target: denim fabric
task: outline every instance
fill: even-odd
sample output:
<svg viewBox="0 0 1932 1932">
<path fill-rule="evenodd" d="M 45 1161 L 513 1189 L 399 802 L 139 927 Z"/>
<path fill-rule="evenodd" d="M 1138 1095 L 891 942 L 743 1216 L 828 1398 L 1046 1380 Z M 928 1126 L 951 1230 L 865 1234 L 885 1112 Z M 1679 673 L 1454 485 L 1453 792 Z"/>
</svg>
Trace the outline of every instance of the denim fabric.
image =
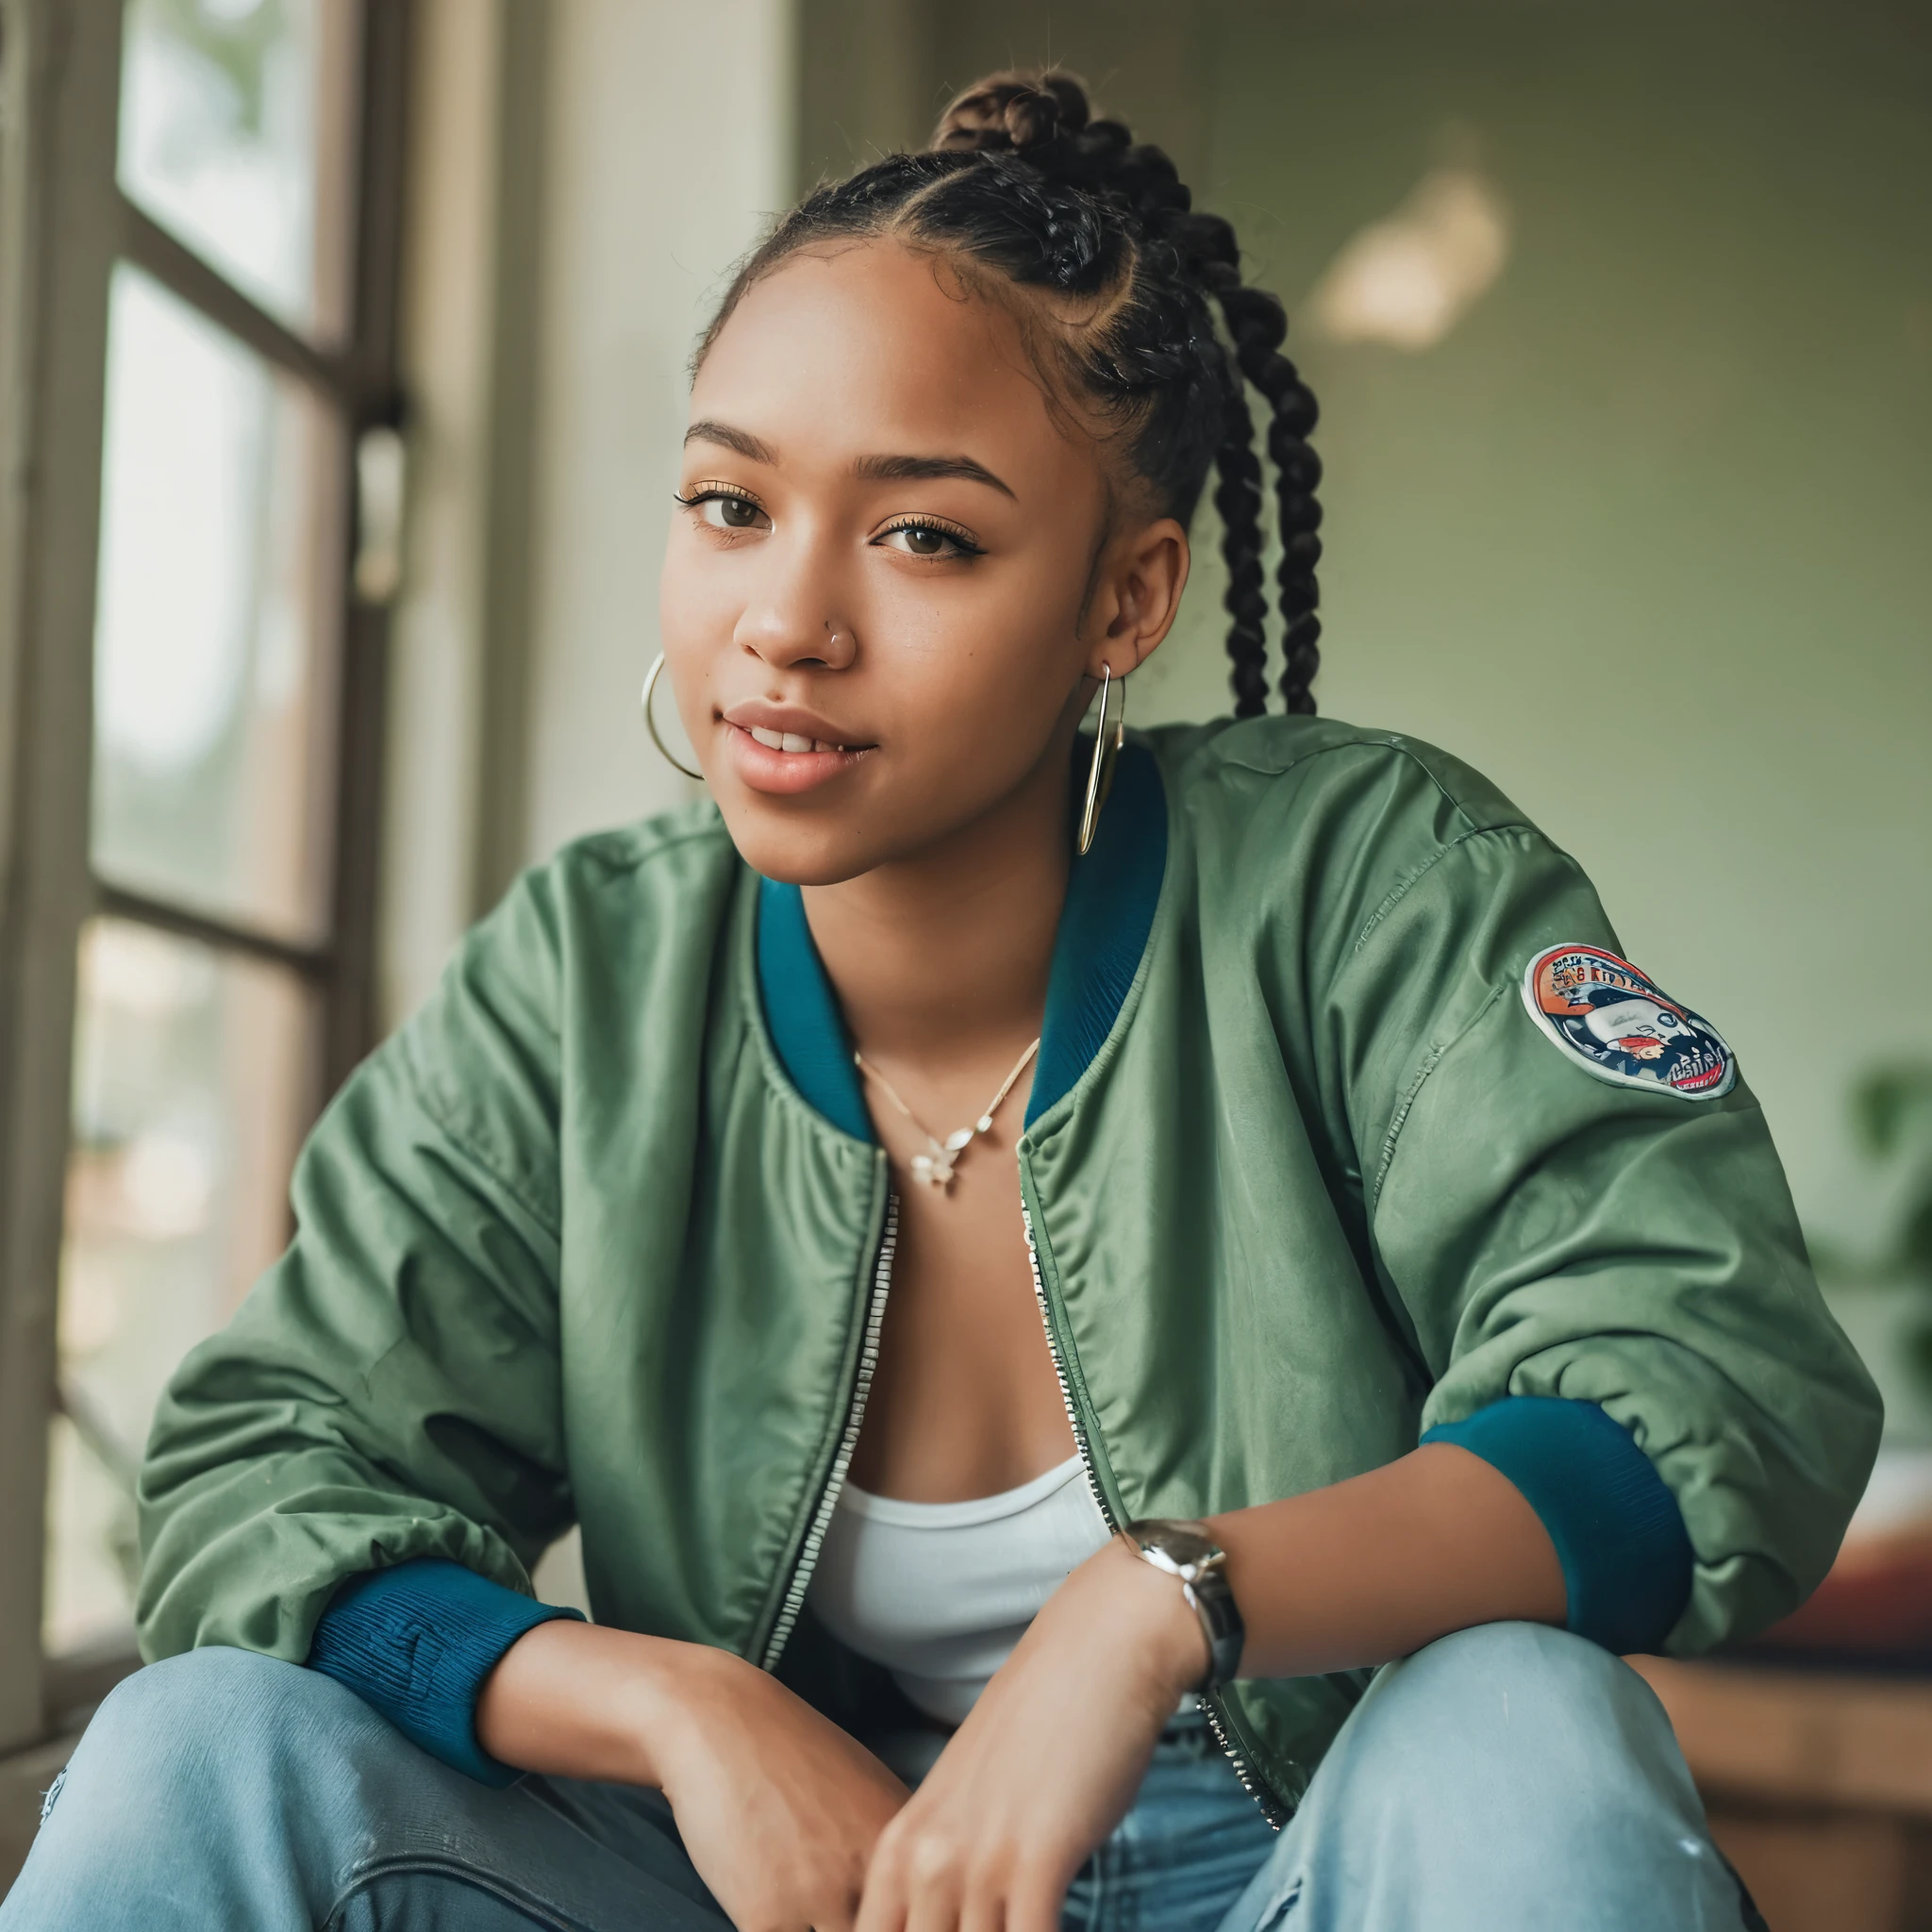
<svg viewBox="0 0 1932 1932">
<path fill-rule="evenodd" d="M 1212 1932 L 1273 1856 L 1279 1839 L 1239 1780 L 1201 1716 L 1177 1721 L 1159 1743 L 1133 1809 L 1094 1854 L 1070 1889 L 1062 1912 L 1062 1932 Z"/>
<path fill-rule="evenodd" d="M 1714 1848 L 1665 1716 L 1641 1679 L 1594 1645 L 1563 1632 L 1508 1624 L 1457 1634 L 1381 1673 L 1316 1774 L 1297 1820 L 1279 1837 L 1269 1831 L 1201 1725 L 1178 1721 L 1163 1740 L 1134 1807 L 1075 1881 L 1065 1907 L 1066 1932 L 1735 1932 L 1746 1923 L 1738 1888 Z M 317 1673 L 236 1650 L 205 1649 L 150 1667 L 115 1690 L 77 1747 L 20 1880 L 0 1909 L 0 1932 L 205 1932 L 208 1927 L 345 1932 L 725 1932 L 726 1923 L 683 1853 L 666 1805 L 651 1792 L 533 1776 L 506 1790 L 485 1787 L 426 1756 L 344 1687 Z"/>
<path fill-rule="evenodd" d="M 1382 1670 L 1337 1738 L 1281 1841 L 1222 1923 L 1224 1932 L 1764 1932 L 1763 1922 L 1707 1834 L 1702 1807 L 1663 1708 L 1637 1673 L 1588 1640 L 1534 1624 L 1503 1623 L 1456 1634 Z"/>
</svg>

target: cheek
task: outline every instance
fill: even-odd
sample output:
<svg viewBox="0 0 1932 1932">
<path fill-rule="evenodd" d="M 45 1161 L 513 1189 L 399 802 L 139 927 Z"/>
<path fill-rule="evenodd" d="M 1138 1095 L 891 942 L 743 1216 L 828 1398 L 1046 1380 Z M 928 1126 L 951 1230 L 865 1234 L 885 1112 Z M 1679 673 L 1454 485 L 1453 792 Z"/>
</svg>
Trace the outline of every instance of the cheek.
<svg viewBox="0 0 1932 1932">
<path fill-rule="evenodd" d="M 1078 670 L 1077 605 L 1069 595 L 1065 578 L 1020 559 L 989 561 L 923 582 L 913 572 L 871 572 L 853 619 L 861 641 L 870 644 L 874 671 L 897 688 L 908 706 L 950 723 L 961 744 L 980 745 L 1034 714 L 1056 716 Z"/>
<path fill-rule="evenodd" d="M 658 604 L 660 641 L 669 659 L 677 663 L 718 642 L 720 630 L 727 640 L 736 613 L 728 575 L 715 568 L 718 559 L 700 555 L 700 546 L 689 530 L 674 525 L 668 538 L 660 575 Z"/>
</svg>

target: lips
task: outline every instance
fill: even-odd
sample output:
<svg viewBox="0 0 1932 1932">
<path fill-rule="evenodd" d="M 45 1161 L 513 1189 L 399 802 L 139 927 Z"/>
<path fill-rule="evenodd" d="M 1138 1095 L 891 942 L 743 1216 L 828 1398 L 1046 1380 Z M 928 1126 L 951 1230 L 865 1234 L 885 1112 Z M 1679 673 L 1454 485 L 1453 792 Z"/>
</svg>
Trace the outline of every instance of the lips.
<svg viewBox="0 0 1932 1932">
<path fill-rule="evenodd" d="M 791 796 L 813 791 L 859 766 L 877 747 L 870 745 L 845 745 L 836 741 L 766 724 L 753 724 L 724 721 L 724 747 L 731 770 L 749 790 L 765 794 Z"/>
<path fill-rule="evenodd" d="M 809 737 L 801 733 L 774 730 L 757 725 L 742 726 L 757 742 L 772 750 L 788 754 L 846 752 L 858 748 Z"/>
<path fill-rule="evenodd" d="M 834 720 L 798 704 L 781 702 L 771 696 L 738 699 L 717 713 L 723 723 L 748 737 L 758 745 L 781 756 L 802 756 L 811 754 L 857 754 L 875 748 L 874 742 L 846 723 Z"/>
</svg>

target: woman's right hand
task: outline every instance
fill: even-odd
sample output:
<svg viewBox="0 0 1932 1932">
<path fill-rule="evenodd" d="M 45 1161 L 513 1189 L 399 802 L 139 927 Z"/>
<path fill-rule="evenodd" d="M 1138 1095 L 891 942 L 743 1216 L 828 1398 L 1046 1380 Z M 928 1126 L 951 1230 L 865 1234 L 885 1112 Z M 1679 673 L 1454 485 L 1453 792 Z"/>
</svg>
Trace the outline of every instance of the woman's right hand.
<svg viewBox="0 0 1932 1932">
<path fill-rule="evenodd" d="M 765 1673 L 727 1651 L 558 1620 L 539 1625 L 514 1643 L 487 1680 L 475 1710 L 477 1742 L 501 1762 L 551 1774 L 643 1785 L 663 1790 L 694 1869 L 740 1932 L 846 1932 L 855 1923 L 873 1847 L 909 1793 L 873 1755 Z"/>
</svg>

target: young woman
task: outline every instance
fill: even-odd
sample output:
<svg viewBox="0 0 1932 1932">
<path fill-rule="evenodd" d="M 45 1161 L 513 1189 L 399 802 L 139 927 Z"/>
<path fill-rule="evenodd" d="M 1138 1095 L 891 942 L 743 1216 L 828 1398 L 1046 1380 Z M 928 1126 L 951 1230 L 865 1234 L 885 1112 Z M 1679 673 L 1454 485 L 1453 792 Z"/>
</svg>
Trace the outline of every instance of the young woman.
<svg viewBox="0 0 1932 1932">
<path fill-rule="evenodd" d="M 144 1671 L 111 1697 L 76 1750 L 4 1926 L 707 1927 L 756 1932 L 1045 1932 L 1051 1925 L 1715 1928 L 1747 1922 L 1657 1705 L 1618 1652 L 1700 1649 L 1790 1609 L 1826 1569 L 1874 1449 L 1874 1394 L 1818 1298 L 1766 1128 L 1720 1035 L 1629 965 L 1581 872 L 1476 774 L 1419 742 L 1315 720 L 1315 405 L 1283 356 L 1280 305 L 1241 283 L 1235 235 L 1063 75 L 988 80 L 950 109 L 933 145 L 813 193 L 744 265 L 702 346 L 662 586 L 663 667 L 714 802 L 577 844 L 529 875 L 463 948 L 435 1000 L 348 1083 L 302 1158 L 295 1242 L 228 1328 L 187 1360 L 159 1416 L 145 1474 Z M 1227 536 L 1237 721 L 1120 739 L 1122 691 L 1171 627 L 1189 571 L 1189 521 L 1211 471 Z M 1281 526 L 1286 715 L 1264 715 L 1261 486 L 1246 390 L 1265 399 Z M 531 1601 L 528 1568 L 575 1520 L 597 1624 Z"/>
</svg>

